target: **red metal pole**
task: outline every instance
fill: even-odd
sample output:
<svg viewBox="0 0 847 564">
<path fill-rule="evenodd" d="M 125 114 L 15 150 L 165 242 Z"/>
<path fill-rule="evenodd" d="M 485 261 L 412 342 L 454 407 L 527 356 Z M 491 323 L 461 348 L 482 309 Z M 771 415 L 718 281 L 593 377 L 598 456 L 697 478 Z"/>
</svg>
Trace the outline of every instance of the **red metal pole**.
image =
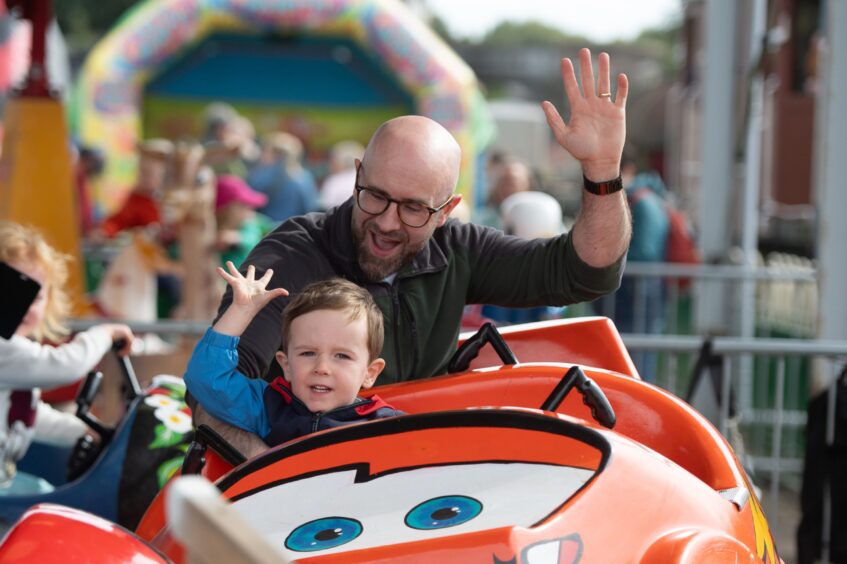
<svg viewBox="0 0 847 564">
<path fill-rule="evenodd" d="M 30 67 L 23 86 L 18 90 L 17 94 L 26 97 L 45 97 L 50 98 L 54 97 L 50 91 L 46 63 L 46 44 L 47 30 L 52 14 L 51 0 L 7 0 L 7 6 L 10 11 L 15 10 L 21 18 L 29 20 L 32 25 Z"/>
</svg>

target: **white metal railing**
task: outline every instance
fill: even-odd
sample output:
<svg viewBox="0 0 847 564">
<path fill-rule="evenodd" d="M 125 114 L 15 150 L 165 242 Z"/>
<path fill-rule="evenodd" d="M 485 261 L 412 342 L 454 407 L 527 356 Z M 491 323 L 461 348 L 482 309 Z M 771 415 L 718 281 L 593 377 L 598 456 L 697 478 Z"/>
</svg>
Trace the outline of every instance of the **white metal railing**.
<svg viewBox="0 0 847 564">
<path fill-rule="evenodd" d="M 811 260 L 773 252 L 761 266 L 751 267 L 740 265 L 688 265 L 673 263 L 655 263 L 629 262 L 624 273 L 624 285 L 619 293 L 608 295 L 594 303 L 593 309 L 596 313 L 624 321 L 625 329 L 634 333 L 694 334 L 702 317 L 693 296 L 715 289 L 730 302 L 725 306 L 724 326 L 713 330 L 725 335 L 754 336 L 741 334 L 744 323 L 742 316 L 751 315 L 759 332 L 777 333 L 808 338 L 814 336 L 818 307 L 817 274 Z M 745 285 L 755 284 L 752 303 L 745 296 Z M 661 307 L 656 306 L 655 292 L 660 292 Z M 661 315 L 661 323 L 654 323 L 654 315 Z"/>
<path fill-rule="evenodd" d="M 127 324 L 136 333 L 155 333 L 163 335 L 196 336 L 202 336 L 210 325 L 212 320 L 205 322 L 184 321 L 176 320 L 159 320 L 152 322 L 146 322 L 127 320 L 115 320 L 100 318 L 73 319 L 68 323 L 69 327 L 72 331 L 81 331 L 106 322 L 118 322 Z"/>
<path fill-rule="evenodd" d="M 743 446 L 737 454 L 752 467 L 754 480 L 767 479 L 768 487 L 763 505 L 773 530 L 790 528 L 790 533 L 780 536 L 792 538 L 798 522 L 780 522 L 784 520 L 780 497 L 783 487 L 798 493 L 803 471 L 802 437 L 806 423 L 806 401 L 808 397 L 808 381 L 813 371 L 820 371 L 823 380 L 829 382 L 825 442 L 830 446 L 834 443 L 836 414 L 835 405 L 837 375 L 847 361 L 847 341 L 720 337 L 711 340 L 711 352 L 721 358 L 719 409 L 716 425 L 736 448 Z M 632 353 L 648 351 L 663 355 L 666 360 L 663 374 L 654 375 L 656 383 L 683 398 L 687 395 L 686 377 L 693 364 L 691 360 L 700 351 L 705 338 L 693 336 L 643 335 L 623 334 L 623 340 Z M 730 397 L 743 386 L 759 390 L 750 406 L 739 405 L 735 420 L 741 432 L 742 442 L 732 440 Z M 822 524 L 823 561 L 827 563 L 831 538 L 831 498 L 824 493 Z M 679 361 L 682 354 L 689 356 L 688 363 Z M 752 358 L 752 362 L 741 362 L 745 357 Z"/>
</svg>

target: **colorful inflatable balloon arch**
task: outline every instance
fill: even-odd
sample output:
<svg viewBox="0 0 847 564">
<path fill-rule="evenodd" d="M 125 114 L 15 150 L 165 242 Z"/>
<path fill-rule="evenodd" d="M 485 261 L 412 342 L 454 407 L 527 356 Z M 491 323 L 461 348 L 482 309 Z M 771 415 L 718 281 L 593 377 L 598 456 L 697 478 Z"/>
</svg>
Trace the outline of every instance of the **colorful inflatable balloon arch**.
<svg viewBox="0 0 847 564">
<path fill-rule="evenodd" d="M 397 0 L 149 0 L 132 9 L 92 51 L 85 64 L 75 91 L 73 122 L 82 141 L 106 150 L 109 159 L 98 200 L 102 212 L 113 210 L 131 186 L 136 170 L 135 145 L 140 139 L 154 137 L 201 137 L 204 107 L 211 102 L 225 100 L 254 123 L 259 133 L 285 128 L 303 138 L 315 163 L 334 142 L 349 138 L 364 142 L 383 120 L 406 113 L 422 114 L 437 120 L 453 133 L 464 152 L 458 191 L 472 199 L 479 155 L 494 135 L 493 125 L 472 70 L 412 12 Z"/>
</svg>

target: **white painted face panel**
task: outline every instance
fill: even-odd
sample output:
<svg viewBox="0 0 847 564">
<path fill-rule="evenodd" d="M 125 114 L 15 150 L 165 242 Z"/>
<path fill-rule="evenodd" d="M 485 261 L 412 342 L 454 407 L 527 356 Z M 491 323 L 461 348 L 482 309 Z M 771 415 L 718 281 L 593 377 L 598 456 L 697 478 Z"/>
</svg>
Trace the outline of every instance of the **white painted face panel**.
<svg viewBox="0 0 847 564">
<path fill-rule="evenodd" d="M 430 539 L 510 526 L 529 527 L 551 514 L 591 478 L 594 472 L 588 469 L 542 464 L 512 463 L 480 463 L 422 467 L 397 471 L 355 483 L 356 470 L 345 470 L 310 476 L 273 487 L 236 501 L 233 505 L 245 519 L 277 547 L 285 548 L 291 557 L 313 556 Z"/>
</svg>

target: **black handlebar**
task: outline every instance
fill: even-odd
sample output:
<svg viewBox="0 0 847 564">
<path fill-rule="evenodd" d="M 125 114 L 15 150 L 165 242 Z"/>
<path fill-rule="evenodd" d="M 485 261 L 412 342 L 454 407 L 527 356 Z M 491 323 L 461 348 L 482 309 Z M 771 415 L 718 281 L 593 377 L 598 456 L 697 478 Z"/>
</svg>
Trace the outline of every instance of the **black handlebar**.
<svg viewBox="0 0 847 564">
<path fill-rule="evenodd" d="M 112 350 L 116 353 L 116 357 L 124 375 L 124 380 L 123 393 L 127 402 L 130 402 L 141 394 L 142 390 L 138 380 L 128 356 L 124 356 L 117 354 L 117 352 L 124 348 L 127 344 L 125 339 L 119 339 L 113 343 Z"/>
<path fill-rule="evenodd" d="M 102 372 L 91 371 L 86 377 L 77 394 L 76 400 L 77 408 L 76 414 L 79 418 L 100 435 L 102 445 L 108 444 L 116 429 L 108 427 L 94 415 L 90 413 L 91 406 L 103 380 Z M 126 346 L 126 341 L 122 339 L 114 342 L 111 349 L 115 354 L 124 376 L 124 382 L 122 386 L 122 392 L 127 404 L 140 395 L 142 391 L 132 365 L 128 357 L 116 354 Z"/>
<path fill-rule="evenodd" d="M 77 395 L 76 399 L 77 407 L 76 416 L 99 434 L 102 445 L 108 444 L 114 434 L 115 429 L 105 426 L 97 417 L 90 413 L 90 407 L 98 391 L 103 378 L 102 372 L 98 372 L 93 371 L 88 373 Z"/>
<path fill-rule="evenodd" d="M 89 411 L 104 377 L 102 373 L 92 371 L 86 377 L 77 394 L 76 400 L 77 406 L 76 416 L 97 433 L 100 437 L 100 442 L 95 442 L 93 438 L 87 434 L 82 436 L 77 442 L 70 456 L 67 475 L 68 481 L 76 480 L 94 464 L 103 450 L 112 440 L 117 428 L 107 426 Z M 140 395 L 142 391 L 128 356 L 122 356 L 117 353 L 127 345 L 126 340 L 120 339 L 112 343 L 112 349 L 117 359 L 124 377 L 122 388 L 122 394 L 127 406 Z"/>
<path fill-rule="evenodd" d="M 488 322 L 481 326 L 479 330 L 459 347 L 448 364 L 448 373 L 454 373 L 467 371 L 472 360 L 478 356 L 480 350 L 486 343 L 490 343 L 497 353 L 501 361 L 506 365 L 516 365 L 518 361 L 506 342 L 492 323 Z"/>
<path fill-rule="evenodd" d="M 555 411 L 571 390 L 575 387 L 583 397 L 583 403 L 590 407 L 592 417 L 602 425 L 610 429 L 616 425 L 616 415 L 608 399 L 602 390 L 594 381 L 587 377 L 580 367 L 575 365 L 568 370 L 541 406 L 541 410 Z"/>
</svg>

